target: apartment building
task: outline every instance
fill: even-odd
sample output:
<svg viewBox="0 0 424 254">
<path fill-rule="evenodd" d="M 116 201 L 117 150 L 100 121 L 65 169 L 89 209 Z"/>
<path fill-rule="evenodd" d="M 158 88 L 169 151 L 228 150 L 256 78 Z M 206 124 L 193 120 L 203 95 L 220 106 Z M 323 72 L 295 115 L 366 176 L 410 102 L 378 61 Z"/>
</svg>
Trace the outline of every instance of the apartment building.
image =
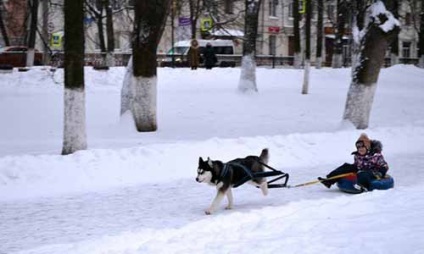
<svg viewBox="0 0 424 254">
<path fill-rule="evenodd" d="M 260 8 L 256 55 L 266 55 L 284 57 L 293 56 L 294 52 L 293 27 L 293 0 L 262 0 L 262 4 Z M 201 12 L 196 24 L 196 38 L 217 38 L 233 40 L 236 46 L 236 53 L 241 53 L 244 24 L 244 0 L 204 0 L 205 7 Z M 166 53 L 175 42 L 191 38 L 191 21 L 187 1 L 174 0 L 173 7 L 166 24 L 163 36 L 157 48 L 158 53 Z M 133 9 L 134 0 L 110 0 L 113 11 L 115 53 L 131 53 L 131 44 Z M 417 6 L 411 7 L 410 1 L 402 1 L 399 12 L 402 29 L 398 37 L 399 53 L 400 58 L 417 58 L 418 50 L 417 46 L 418 40 L 416 25 L 416 12 Z M 27 3 L 27 0 L 3 0 L 7 13 L 7 17 L 14 17 L 14 20 L 6 18 L 6 24 L 9 28 L 14 27 L 14 42 L 18 44 L 24 43 L 27 26 L 22 22 L 27 19 L 28 12 L 23 11 L 27 8 L 20 5 Z M 48 29 L 51 38 L 50 45 L 53 50 L 61 50 L 63 46 L 63 0 L 50 0 Z M 336 0 L 325 1 L 324 12 L 324 41 L 323 56 L 325 63 L 331 61 L 332 49 L 335 36 L 334 31 L 336 16 Z M 86 37 L 86 53 L 99 53 L 99 30 L 95 18 L 88 14 L 84 20 Z M 317 6 L 314 6 L 313 18 L 311 28 L 312 64 L 315 58 Z M 346 33 L 343 39 L 345 43 L 344 54 L 350 55 L 349 44 L 350 34 Z M 97 8 L 101 0 L 90 0 L 92 7 Z M 302 41 L 304 36 L 304 21 L 303 18 L 300 25 Z M 39 21 L 45 11 L 40 3 Z M 300 7 L 298 11 L 302 14 L 304 1 L 300 0 Z M 37 41 L 39 50 L 43 49 L 41 41 L 38 37 Z"/>
</svg>

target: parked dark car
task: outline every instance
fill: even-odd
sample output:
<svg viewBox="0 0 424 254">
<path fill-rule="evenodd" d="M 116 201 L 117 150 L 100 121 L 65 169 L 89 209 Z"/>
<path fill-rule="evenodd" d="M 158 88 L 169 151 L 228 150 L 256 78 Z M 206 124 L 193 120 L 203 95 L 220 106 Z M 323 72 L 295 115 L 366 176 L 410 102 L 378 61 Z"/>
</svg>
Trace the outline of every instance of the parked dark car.
<svg viewBox="0 0 424 254">
<path fill-rule="evenodd" d="M 7 46 L 9 47 L 0 48 L 0 65 L 11 65 L 14 67 L 25 67 L 26 65 L 26 53 L 28 48 L 25 46 Z M 42 65 L 43 63 L 43 54 L 37 50 L 35 50 L 34 61 L 33 65 Z"/>
</svg>

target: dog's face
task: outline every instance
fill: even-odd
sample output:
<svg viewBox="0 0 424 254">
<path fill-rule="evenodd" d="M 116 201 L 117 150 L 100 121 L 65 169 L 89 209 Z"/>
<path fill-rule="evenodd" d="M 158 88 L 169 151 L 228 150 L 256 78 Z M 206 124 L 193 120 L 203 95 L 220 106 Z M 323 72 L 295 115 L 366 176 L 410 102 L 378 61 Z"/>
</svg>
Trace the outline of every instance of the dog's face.
<svg viewBox="0 0 424 254">
<path fill-rule="evenodd" d="M 208 157 L 208 160 L 207 161 L 203 161 L 203 160 L 200 156 L 199 158 L 199 162 L 198 166 L 197 173 L 196 181 L 200 183 L 211 183 L 212 178 L 213 176 L 212 172 L 213 168 L 213 163 Z"/>
</svg>

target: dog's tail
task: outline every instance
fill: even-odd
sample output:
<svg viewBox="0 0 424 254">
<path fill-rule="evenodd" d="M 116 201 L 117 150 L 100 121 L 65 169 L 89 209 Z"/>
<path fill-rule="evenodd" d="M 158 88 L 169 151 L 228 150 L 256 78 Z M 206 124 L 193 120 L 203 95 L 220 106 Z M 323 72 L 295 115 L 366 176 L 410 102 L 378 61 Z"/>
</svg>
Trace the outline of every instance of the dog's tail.
<svg viewBox="0 0 424 254">
<path fill-rule="evenodd" d="M 267 148 L 264 148 L 261 153 L 259 157 L 260 159 L 263 163 L 267 164 L 269 160 L 269 152 Z"/>
</svg>

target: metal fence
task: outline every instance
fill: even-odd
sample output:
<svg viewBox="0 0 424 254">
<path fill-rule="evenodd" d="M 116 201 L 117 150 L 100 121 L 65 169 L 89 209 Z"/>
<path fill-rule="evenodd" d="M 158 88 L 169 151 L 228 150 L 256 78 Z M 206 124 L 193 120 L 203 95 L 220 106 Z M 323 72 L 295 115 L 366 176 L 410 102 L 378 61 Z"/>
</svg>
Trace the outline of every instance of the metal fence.
<svg viewBox="0 0 424 254">
<path fill-rule="evenodd" d="M 256 55 L 256 62 L 257 66 L 267 66 L 272 68 L 281 67 L 288 67 L 293 66 L 294 61 L 294 57 L 290 56 Z M 172 67 L 172 57 L 174 57 L 174 67 L 187 67 L 187 57 L 183 55 L 175 55 L 157 54 L 157 62 L 159 67 Z M 105 53 L 85 53 L 85 66 L 105 66 Z M 226 63 L 217 67 L 229 67 L 240 66 L 241 64 L 242 55 L 217 55 L 218 61 L 220 63 Z M 115 62 L 115 66 L 127 66 L 129 60 L 132 55 L 129 53 L 114 53 Z M 58 67 L 63 67 L 63 53 L 57 53 L 52 55 L 50 65 Z M 398 58 L 398 64 L 407 64 L 418 65 L 419 59 L 417 58 Z M 391 67 L 391 58 L 385 58 L 384 67 Z M 348 59 L 345 63 L 344 67 L 350 66 L 351 61 Z M 323 63 L 323 66 L 330 66 L 326 63 Z M 314 65 L 313 61 L 311 64 Z"/>
</svg>

